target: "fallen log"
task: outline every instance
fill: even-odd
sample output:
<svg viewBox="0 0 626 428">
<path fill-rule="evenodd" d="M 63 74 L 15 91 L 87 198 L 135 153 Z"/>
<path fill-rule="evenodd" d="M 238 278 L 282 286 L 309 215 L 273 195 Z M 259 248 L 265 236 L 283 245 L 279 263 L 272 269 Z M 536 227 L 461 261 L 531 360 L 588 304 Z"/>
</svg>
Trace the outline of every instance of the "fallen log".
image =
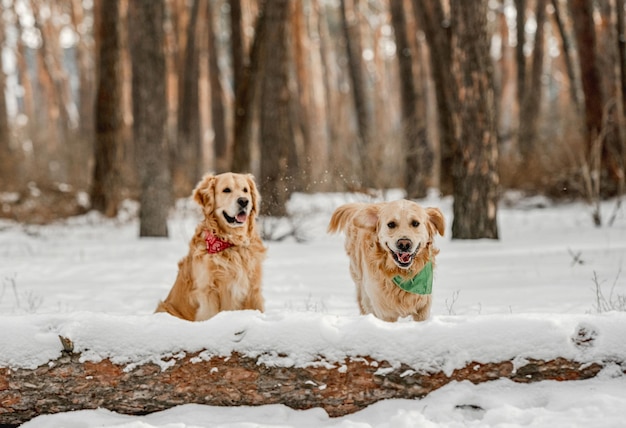
<svg viewBox="0 0 626 428">
<path fill-rule="evenodd" d="M 525 383 L 546 380 L 580 380 L 594 377 L 604 368 L 602 363 L 583 364 L 562 358 L 550 360 L 527 360 L 517 367 L 512 361 L 484 364 L 473 362 L 447 375 L 441 371 L 434 373 L 420 373 L 403 364 L 395 367 L 384 361 L 377 361 L 367 357 L 346 359 L 342 364 L 330 364 L 320 361 L 305 367 L 270 367 L 253 358 L 234 353 L 227 357 L 202 358 L 199 353 L 175 359 L 167 370 L 154 363 L 141 364 L 129 370 L 106 359 L 99 362 L 81 362 L 81 355 L 65 351 L 61 357 L 35 369 L 16 369 L 0 368 L 0 423 L 4 426 L 17 426 L 39 415 L 86 409 L 104 408 L 124 414 L 142 415 L 189 403 L 223 406 L 260 405 L 281 403 L 295 409 L 323 408 L 333 417 L 355 412 L 382 399 L 402 398 L 409 399 L 420 398 L 452 381 L 467 380 L 476 384 L 503 378 Z"/>
<path fill-rule="evenodd" d="M 593 377 L 606 368 L 608 375 L 626 372 L 626 314 L 553 316 L 547 315 L 499 315 L 475 317 L 440 317 L 425 323 L 386 323 L 371 317 L 339 317 L 314 313 L 266 315 L 250 311 L 222 313 L 204 323 L 189 323 L 166 315 L 122 316 L 88 313 L 0 318 L 0 426 L 17 426 L 39 415 L 86 409 L 105 408 L 122 414 L 141 415 L 189 403 L 223 406 L 249 406 L 283 404 L 295 409 L 323 408 L 332 417 L 355 412 L 383 399 L 418 399 L 453 381 L 485 382 L 500 379 L 522 382 L 582 380 Z"/>
</svg>

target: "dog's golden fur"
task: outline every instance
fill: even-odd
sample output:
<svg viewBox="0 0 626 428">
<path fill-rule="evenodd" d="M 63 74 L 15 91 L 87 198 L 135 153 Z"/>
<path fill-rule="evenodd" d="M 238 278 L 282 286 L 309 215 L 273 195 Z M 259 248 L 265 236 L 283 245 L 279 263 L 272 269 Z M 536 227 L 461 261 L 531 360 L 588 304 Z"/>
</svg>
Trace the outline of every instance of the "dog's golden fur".
<svg viewBox="0 0 626 428">
<path fill-rule="evenodd" d="M 205 175 L 193 192 L 193 198 L 202 208 L 204 218 L 197 227 L 189 245 L 189 252 L 178 264 L 179 268 L 176 280 L 167 298 L 158 305 L 156 312 L 166 312 L 183 319 L 194 321 L 206 320 L 221 311 L 249 309 L 264 311 L 264 302 L 261 291 L 262 263 L 265 257 L 266 250 L 256 229 L 255 219 L 258 212 L 260 199 L 252 176 L 245 174 L 224 173 L 219 175 Z M 233 245 L 224 250 L 216 253 L 208 253 L 206 239 L 208 233 Z"/>
<path fill-rule="evenodd" d="M 421 321 L 428 318 L 431 304 L 431 295 L 414 294 L 403 290 L 392 281 L 397 274 L 406 279 L 414 277 L 421 271 L 429 260 L 434 264 L 439 250 L 434 247 L 433 240 L 437 233 L 443 236 L 445 228 L 444 216 L 438 208 L 424 208 L 412 201 L 401 200 L 399 201 L 370 204 L 364 203 L 350 203 L 338 207 L 332 215 L 328 228 L 328 233 L 345 232 L 345 248 L 350 260 L 350 272 L 356 286 L 358 303 L 362 314 L 372 314 L 381 319 L 388 321 L 395 321 L 400 317 L 412 316 L 414 320 Z"/>
</svg>

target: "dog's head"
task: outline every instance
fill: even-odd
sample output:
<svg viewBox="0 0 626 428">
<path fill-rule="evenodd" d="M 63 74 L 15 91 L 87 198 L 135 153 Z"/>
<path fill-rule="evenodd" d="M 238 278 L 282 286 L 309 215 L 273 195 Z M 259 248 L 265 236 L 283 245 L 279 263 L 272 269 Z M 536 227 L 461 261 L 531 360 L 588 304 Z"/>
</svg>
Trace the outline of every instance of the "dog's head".
<svg viewBox="0 0 626 428">
<path fill-rule="evenodd" d="M 379 246 L 385 250 L 396 265 L 402 269 L 409 269 L 418 253 L 426 248 L 432 243 L 436 232 L 443 236 L 445 229 L 445 224 L 442 212 L 437 208 L 424 208 L 414 202 L 406 200 L 374 204 L 366 207 L 363 215 L 356 218 L 357 226 L 371 229 L 376 233 Z"/>
<path fill-rule="evenodd" d="M 254 218 L 258 211 L 259 194 L 252 175 L 248 174 L 224 173 L 217 175 L 205 175 L 196 187 L 193 193 L 194 200 L 201 206 L 206 217 L 213 216 L 220 228 L 226 231 L 234 231 L 241 228 L 252 228 L 254 224 Z"/>
</svg>

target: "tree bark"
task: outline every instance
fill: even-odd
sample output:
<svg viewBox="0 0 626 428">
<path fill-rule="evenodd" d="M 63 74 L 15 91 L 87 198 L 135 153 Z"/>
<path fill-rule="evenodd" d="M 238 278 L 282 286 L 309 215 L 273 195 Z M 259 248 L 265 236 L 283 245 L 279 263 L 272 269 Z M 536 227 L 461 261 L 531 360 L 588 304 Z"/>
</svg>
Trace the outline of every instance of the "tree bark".
<svg viewBox="0 0 626 428">
<path fill-rule="evenodd" d="M 260 130 L 261 165 L 259 178 L 260 192 L 263 200 L 262 214 L 272 216 L 286 216 L 286 204 L 293 189 L 293 179 L 288 173 L 292 157 L 293 132 L 290 117 L 290 93 L 288 82 L 287 24 L 289 17 L 289 0 L 267 0 L 263 13 L 267 21 L 266 36 L 265 44 L 272 49 L 265 49 L 266 55 L 263 59 L 261 90 Z"/>
<path fill-rule="evenodd" d="M 404 4 L 404 0 L 391 0 L 390 9 L 396 44 L 396 54 L 398 58 L 400 74 L 400 87 L 403 139 L 404 137 L 403 151 L 406 157 L 405 164 L 405 187 L 408 199 L 424 198 L 427 193 L 428 183 L 432 170 L 433 154 L 428 142 L 426 123 L 426 109 L 423 92 L 419 90 L 420 86 L 415 81 L 415 76 L 413 71 L 414 57 L 419 58 L 419 54 L 414 56 L 409 40 Z"/>
<path fill-rule="evenodd" d="M 594 19 L 594 4 L 592 0 L 572 0 L 569 4 L 573 20 L 578 50 L 583 92 L 585 97 L 586 152 L 584 156 L 584 162 L 591 166 L 593 176 L 599 175 L 600 183 L 596 183 L 600 190 L 586 196 L 593 198 L 615 195 L 624 191 L 624 162 L 625 150 L 621 135 L 622 131 L 621 102 L 619 98 L 621 91 L 617 89 L 618 78 L 615 73 L 617 60 L 613 58 L 611 46 L 615 49 L 616 44 L 611 44 L 610 30 L 606 29 L 602 43 L 598 43 Z M 611 21 L 609 4 L 608 10 L 602 9 L 600 15 L 602 19 L 601 28 L 608 26 Z M 599 168 L 593 167 L 598 156 L 601 160 Z M 595 221 L 598 225 L 602 222 L 598 215 Z"/>
<path fill-rule="evenodd" d="M 452 88 L 454 87 L 453 77 L 450 71 L 452 67 L 452 54 L 450 21 L 445 12 L 440 0 L 413 0 L 413 7 L 419 27 L 424 31 L 429 48 L 431 71 L 435 87 L 440 135 L 440 154 L 441 162 L 439 183 L 442 194 L 451 194 L 453 190 L 453 155 L 456 143 L 455 126 L 453 122 L 454 104 L 455 95 Z"/>
<path fill-rule="evenodd" d="M 543 89 L 541 80 L 543 69 L 545 48 L 544 26 L 546 19 L 546 0 L 537 0 L 535 18 L 537 28 L 535 32 L 533 50 L 530 68 L 527 82 L 519 89 L 522 91 L 519 95 L 520 105 L 520 112 L 518 146 L 522 159 L 523 164 L 530 161 L 536 147 Z M 518 68 L 522 69 L 526 67 L 526 61 L 522 64 L 518 64 Z"/>
<path fill-rule="evenodd" d="M 193 0 L 190 13 L 182 68 L 179 72 L 180 74 L 178 99 L 177 140 L 174 146 L 174 162 L 173 175 L 175 194 L 180 195 L 188 195 L 202 175 L 201 167 L 202 161 L 201 130 L 199 96 L 199 57 L 196 45 L 197 28 L 200 0 Z"/>
<path fill-rule="evenodd" d="M 419 399 L 453 381 L 467 380 L 476 384 L 504 378 L 521 383 L 530 383 L 548 380 L 565 381 L 593 378 L 607 365 L 615 362 L 597 362 L 586 364 L 561 358 L 546 361 L 538 359 L 526 359 L 523 366 L 515 366 L 512 361 L 484 363 L 472 362 L 448 375 L 442 371 L 416 372 L 405 364 L 393 368 L 385 361 L 377 361 L 367 357 L 346 360 L 339 367 L 326 364 L 312 364 L 307 367 L 269 367 L 257 359 L 234 353 L 227 357 L 213 357 L 207 360 L 195 354 L 171 360 L 172 365 L 163 371 L 157 364 L 149 363 L 129 369 L 106 360 L 99 362 L 81 362 L 81 356 L 71 352 L 71 342 L 63 338 L 68 349 L 60 358 L 32 370 L 0 368 L 0 425 L 5 426 L 17 426 L 39 415 L 87 409 L 103 408 L 124 414 L 139 415 L 160 411 L 179 405 L 191 403 L 220 406 L 239 406 L 283 404 L 295 409 L 324 408 L 332 418 L 353 413 L 382 399 Z"/>
<path fill-rule="evenodd" d="M 255 116 L 254 106 L 256 101 L 261 71 L 261 61 L 265 56 L 268 48 L 265 34 L 267 30 L 266 17 L 262 12 L 257 18 L 255 28 L 255 34 L 246 65 L 244 60 L 245 56 L 242 42 L 240 45 L 235 38 L 232 45 L 233 53 L 233 59 L 235 78 L 234 84 L 235 88 L 234 125 L 233 157 L 231 169 L 234 172 L 250 172 L 252 160 L 252 129 Z M 242 21 L 240 0 L 233 0 L 232 5 L 236 7 L 230 11 L 238 10 L 233 17 L 231 14 L 231 22 L 235 31 L 242 32 Z M 259 10 L 264 10 L 267 0 L 263 0 Z M 233 21 L 239 19 L 238 25 Z"/>
<path fill-rule="evenodd" d="M 121 200 L 121 168 L 123 116 L 122 111 L 122 74 L 120 12 L 120 0 L 111 0 L 102 5 L 98 9 L 100 13 L 98 32 L 99 46 L 99 73 L 96 97 L 96 104 L 95 121 L 96 131 L 94 147 L 95 155 L 95 163 L 91 194 L 92 208 L 110 217 L 114 217 L 117 213 L 119 204 Z"/>
<path fill-rule="evenodd" d="M 131 27 L 130 40 L 132 71 L 133 127 L 135 142 L 138 149 L 137 167 L 140 174 L 141 191 L 140 196 L 140 237 L 168 237 L 167 219 L 172 200 L 170 166 L 168 159 L 168 147 L 166 135 L 167 118 L 166 73 L 164 45 L 164 29 L 165 5 L 163 0 L 133 0 L 129 5 L 129 14 Z"/>
<path fill-rule="evenodd" d="M 553 15 L 560 37 L 562 50 L 562 54 L 565 64 L 569 81 L 569 88 L 571 100 L 575 105 L 577 114 L 581 114 L 583 110 L 579 94 L 579 81 L 575 72 L 573 56 L 574 47 L 573 47 L 564 22 L 561 6 L 559 0 L 551 0 L 554 12 Z"/>
<path fill-rule="evenodd" d="M 17 184 L 17 157 L 11 145 L 11 133 L 8 116 L 5 92 L 6 79 L 3 67 L 3 58 L 0 54 L 0 160 L 0 188 L 4 190 L 16 190 Z M 4 46 L 5 36 L 4 19 L 0 17 L 0 47 Z"/>
<path fill-rule="evenodd" d="M 230 163 L 228 153 L 229 142 L 226 127 L 226 120 L 224 100 L 224 96 L 221 81 L 221 75 L 218 61 L 218 57 L 220 53 L 217 40 L 215 35 L 216 31 L 216 22 L 213 11 L 214 6 L 210 0 L 206 3 L 207 13 L 207 19 L 208 49 L 210 94 L 211 102 L 211 121 L 214 134 L 215 170 L 219 173 L 228 171 Z"/>
<path fill-rule="evenodd" d="M 372 120 L 368 112 L 368 103 L 364 78 L 362 55 L 361 36 L 359 26 L 358 0 L 341 0 L 341 25 L 346 48 L 348 68 L 351 82 L 351 92 L 353 99 L 356 116 L 358 139 L 358 151 L 361 169 L 361 184 L 365 187 L 375 186 L 374 177 L 374 171 L 369 151 L 372 135 L 371 127 Z"/>
<path fill-rule="evenodd" d="M 454 155 L 454 193 L 452 233 L 453 239 L 478 239 L 483 238 L 498 239 L 497 216 L 498 186 L 497 157 L 498 153 L 496 124 L 497 120 L 487 24 L 487 0 L 472 2 L 461 0 L 452 0 L 451 9 L 453 36 L 453 72 L 456 98 L 454 120 L 457 143 Z"/>
</svg>

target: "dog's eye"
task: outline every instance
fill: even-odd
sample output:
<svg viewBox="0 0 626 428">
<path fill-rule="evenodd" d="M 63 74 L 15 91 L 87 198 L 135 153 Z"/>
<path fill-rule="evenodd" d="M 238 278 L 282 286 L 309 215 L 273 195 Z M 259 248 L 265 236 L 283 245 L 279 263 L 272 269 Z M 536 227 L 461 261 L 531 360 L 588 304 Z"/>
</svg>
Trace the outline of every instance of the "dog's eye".
<svg viewBox="0 0 626 428">
<path fill-rule="evenodd" d="M 387 222 L 387 226 L 389 229 L 393 229 L 396 228 L 396 223 L 392 221 L 388 223 Z"/>
<path fill-rule="evenodd" d="M 231 189 L 227 187 L 227 189 L 226 187 L 223 191 L 223 193 L 230 193 L 231 191 Z"/>
<path fill-rule="evenodd" d="M 244 193 L 248 193 L 248 188 L 246 187 L 244 187 L 243 191 Z"/>
<path fill-rule="evenodd" d="M 414 220 L 411 222 L 411 226 L 416 228 L 417 227 L 420 225 L 420 222 L 416 220 Z"/>
</svg>

